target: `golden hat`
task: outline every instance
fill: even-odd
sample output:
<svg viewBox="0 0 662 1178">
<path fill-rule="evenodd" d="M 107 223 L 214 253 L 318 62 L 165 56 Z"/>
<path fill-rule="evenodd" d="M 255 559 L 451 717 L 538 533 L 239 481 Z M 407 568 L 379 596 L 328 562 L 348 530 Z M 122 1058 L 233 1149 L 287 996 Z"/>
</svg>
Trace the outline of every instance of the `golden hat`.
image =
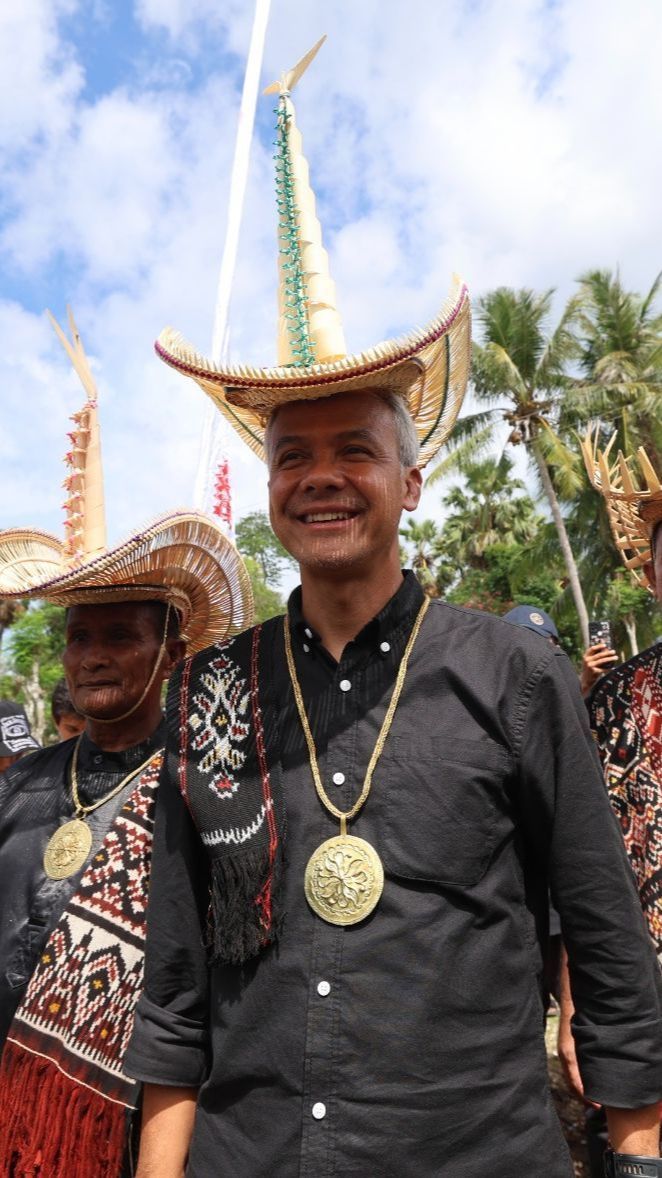
<svg viewBox="0 0 662 1178">
<path fill-rule="evenodd" d="M 615 458 L 611 454 L 616 437 L 615 433 L 602 451 L 599 447 L 599 426 L 588 429 L 580 444 L 589 478 L 593 486 L 604 498 L 613 535 L 625 565 L 639 584 L 649 585 L 641 570 L 652 558 L 651 543 L 654 528 L 662 519 L 662 484 L 644 448 L 638 448 L 636 459 L 624 456 L 620 450 Z"/>
<path fill-rule="evenodd" d="M 51 321 L 86 391 L 87 399 L 82 409 L 71 417 L 75 428 L 69 435 L 71 446 L 66 458 L 65 540 L 35 529 L 15 529 L 0 531 L 0 597 L 40 599 L 62 606 L 153 600 L 169 603 L 179 612 L 182 635 L 191 653 L 243 630 L 252 620 L 253 603 L 249 578 L 240 554 L 214 521 L 201 513 L 184 510 L 163 515 L 111 549 L 106 544 L 104 497 L 96 386 L 73 316 L 69 310 L 70 341 L 51 315 Z"/>
<path fill-rule="evenodd" d="M 468 290 L 456 276 L 448 297 L 436 318 L 424 328 L 358 353 L 346 354 L 345 340 L 313 193 L 290 93 L 324 42 L 324 36 L 297 64 L 264 92 L 278 94 L 276 160 L 277 183 L 279 282 L 278 364 L 267 368 L 214 362 L 196 351 L 177 331 L 167 327 L 156 340 L 156 352 L 166 363 L 194 379 L 254 452 L 265 461 L 264 436 L 269 413 L 284 403 L 370 389 L 395 392 L 406 399 L 420 442 L 419 467 L 425 466 L 447 439 L 458 416 L 468 381 L 471 352 L 471 323 Z"/>
</svg>

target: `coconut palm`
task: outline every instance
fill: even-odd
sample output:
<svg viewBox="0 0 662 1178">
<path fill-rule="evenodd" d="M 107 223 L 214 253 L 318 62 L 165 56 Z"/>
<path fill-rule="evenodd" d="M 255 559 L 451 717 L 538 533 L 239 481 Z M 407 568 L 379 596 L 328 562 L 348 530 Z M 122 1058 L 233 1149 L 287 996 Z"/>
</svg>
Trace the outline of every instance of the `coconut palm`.
<svg viewBox="0 0 662 1178">
<path fill-rule="evenodd" d="M 625 291 L 618 274 L 605 269 L 586 272 L 579 280 L 579 290 L 568 307 L 568 324 L 577 344 L 577 355 L 581 377 L 570 384 L 565 402 L 565 415 L 571 426 L 598 418 L 605 426 L 605 439 L 616 430 L 618 448 L 630 453 L 643 444 L 655 466 L 662 461 L 662 415 L 660 411 L 660 398 L 662 394 L 662 315 L 655 305 L 662 283 L 662 273 L 658 275 L 645 296 Z"/>
<path fill-rule="evenodd" d="M 569 312 L 565 313 L 552 333 L 547 335 L 545 329 L 550 311 L 552 291 L 537 294 L 529 290 L 498 289 L 482 297 L 477 303 L 477 317 L 483 332 L 483 343 L 473 345 L 472 392 L 478 404 L 486 407 L 464 418 L 446 457 L 429 476 L 428 483 L 432 484 L 453 469 L 459 469 L 484 448 L 494 444 L 503 422 L 510 426 L 506 444 L 524 446 L 552 515 L 575 604 L 584 641 L 588 644 L 588 616 L 575 559 L 564 522 L 559 500 L 570 500 L 582 485 L 582 472 L 576 447 L 568 444 L 558 429 L 564 394 L 568 384 L 567 367 L 577 353 L 577 343 L 569 329 Z"/>
<path fill-rule="evenodd" d="M 522 481 L 512 477 L 513 462 L 504 452 L 500 457 L 465 461 L 463 468 L 466 487 L 453 486 L 441 501 L 448 512 L 441 537 L 444 554 L 452 560 L 460 573 L 469 567 L 484 568 L 486 551 L 495 544 L 525 544 L 531 541 L 539 526 L 540 519 Z M 514 497 L 513 492 L 520 492 L 520 496 Z"/>
</svg>

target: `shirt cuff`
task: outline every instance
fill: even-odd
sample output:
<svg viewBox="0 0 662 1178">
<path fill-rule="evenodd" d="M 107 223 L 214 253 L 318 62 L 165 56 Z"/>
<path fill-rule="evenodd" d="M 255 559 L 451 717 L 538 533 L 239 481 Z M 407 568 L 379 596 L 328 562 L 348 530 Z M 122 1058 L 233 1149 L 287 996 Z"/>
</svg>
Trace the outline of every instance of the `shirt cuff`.
<svg viewBox="0 0 662 1178">
<path fill-rule="evenodd" d="M 137 1005 L 133 1031 L 123 1063 L 123 1071 L 130 1078 L 144 1082 L 169 1086 L 199 1087 L 206 1078 L 207 1070 L 206 1029 L 204 1025 L 158 1006 L 148 1000 L 143 993 Z"/>
<path fill-rule="evenodd" d="M 573 1025 L 579 1066 L 586 1098 L 607 1107 L 630 1109 L 643 1108 L 662 1100 L 662 1019 L 644 1023 L 617 1025 Z"/>
</svg>

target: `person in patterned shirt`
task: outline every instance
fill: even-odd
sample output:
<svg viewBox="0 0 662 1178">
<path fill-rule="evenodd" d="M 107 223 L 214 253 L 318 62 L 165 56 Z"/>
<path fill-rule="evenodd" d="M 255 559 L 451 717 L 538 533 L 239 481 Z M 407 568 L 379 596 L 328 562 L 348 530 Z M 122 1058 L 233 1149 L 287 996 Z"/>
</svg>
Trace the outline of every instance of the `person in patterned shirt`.
<svg viewBox="0 0 662 1178">
<path fill-rule="evenodd" d="M 658 642 L 602 675 L 588 693 L 586 702 L 611 804 L 620 825 L 646 922 L 662 965 L 662 645 Z M 617 544 L 626 564 L 662 604 L 662 489 L 644 453 L 639 455 L 647 490 L 637 491 L 633 481 L 622 482 L 622 467 L 608 465 L 608 454 L 598 455 L 589 438 L 582 446 L 591 482 L 604 494 Z M 568 1082 L 577 1094 L 583 1096 L 583 1088 L 577 1064 L 571 1021 L 574 1011 L 566 963 L 561 980 L 561 1009 L 558 1046 L 559 1054 Z M 602 1108 L 588 1105 L 586 1118 L 587 1140 L 592 1178 L 602 1176 L 602 1158 L 607 1144 L 606 1119 Z"/>
</svg>

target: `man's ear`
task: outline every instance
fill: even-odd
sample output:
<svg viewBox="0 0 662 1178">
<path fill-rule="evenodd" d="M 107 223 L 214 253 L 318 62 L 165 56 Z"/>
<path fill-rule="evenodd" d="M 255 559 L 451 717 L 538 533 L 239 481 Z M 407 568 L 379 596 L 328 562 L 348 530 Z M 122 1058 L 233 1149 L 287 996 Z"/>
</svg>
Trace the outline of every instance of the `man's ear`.
<svg viewBox="0 0 662 1178">
<path fill-rule="evenodd" d="M 405 491 L 403 499 L 403 508 L 408 511 L 414 511 L 419 504 L 422 490 L 422 473 L 418 467 L 413 467 L 405 470 L 404 478 L 405 484 Z"/>
<path fill-rule="evenodd" d="M 184 640 L 179 638 L 169 638 L 166 642 L 165 654 L 162 664 L 163 678 L 168 679 L 180 661 L 186 657 L 186 644 Z"/>
</svg>

